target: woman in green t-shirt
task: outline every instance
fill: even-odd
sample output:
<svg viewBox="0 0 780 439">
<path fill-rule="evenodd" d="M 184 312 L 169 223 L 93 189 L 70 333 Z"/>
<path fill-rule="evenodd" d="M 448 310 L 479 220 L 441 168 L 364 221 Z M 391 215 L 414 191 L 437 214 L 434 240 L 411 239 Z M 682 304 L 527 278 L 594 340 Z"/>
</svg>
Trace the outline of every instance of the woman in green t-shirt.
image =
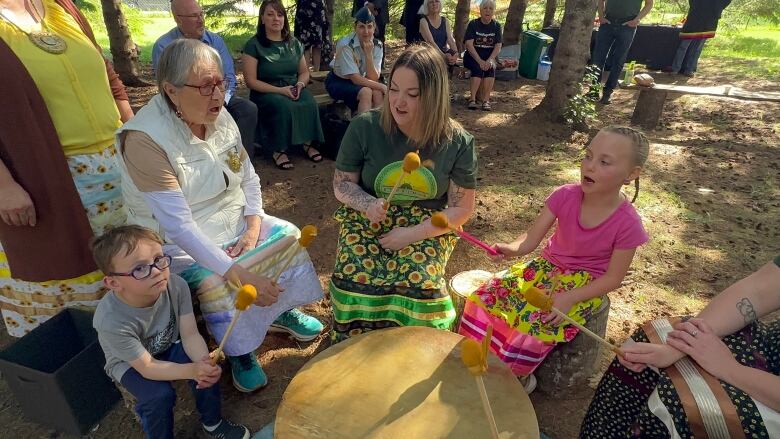
<svg viewBox="0 0 780 439">
<path fill-rule="evenodd" d="M 330 284 L 334 318 L 332 338 L 336 341 L 370 330 L 394 326 L 424 326 L 448 329 L 456 317 L 452 302 L 446 290 L 445 266 L 458 239 L 452 233 L 433 227 L 429 219 L 434 212 L 442 210 L 454 228 L 468 221 L 474 210 L 477 160 L 473 137 L 450 117 L 449 90 L 447 68 L 437 48 L 427 45 L 409 47 L 398 58 L 389 76 L 389 92 L 381 108 L 364 113 L 352 120 L 342 142 L 336 163 L 333 185 L 336 198 L 344 204 L 334 213 L 340 229 L 335 268 Z M 402 166 L 404 155 L 417 150 L 424 166 L 403 177 Z M 405 178 L 386 210 L 385 200 L 398 178 Z"/>
<path fill-rule="evenodd" d="M 258 123 L 263 147 L 273 151 L 272 157 L 277 167 L 284 170 L 294 169 L 286 153 L 291 145 L 303 145 L 304 152 L 311 161 L 318 162 L 322 161 L 322 155 L 312 146 L 312 142 L 322 142 L 324 137 L 319 118 L 318 106 L 313 96 L 305 87 L 309 80 L 309 70 L 303 55 L 304 49 L 301 43 L 290 35 L 288 19 L 283 4 L 278 0 L 265 0 L 260 7 L 257 33 L 245 45 L 242 58 L 244 77 L 250 92 L 250 100 L 258 106 Z"/>
</svg>

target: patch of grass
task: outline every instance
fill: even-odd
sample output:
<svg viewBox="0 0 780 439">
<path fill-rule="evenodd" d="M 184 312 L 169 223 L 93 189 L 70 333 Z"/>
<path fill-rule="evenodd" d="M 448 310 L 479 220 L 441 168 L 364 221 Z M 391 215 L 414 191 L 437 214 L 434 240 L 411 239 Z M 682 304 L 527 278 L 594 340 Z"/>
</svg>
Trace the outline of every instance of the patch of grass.
<svg viewBox="0 0 780 439">
<path fill-rule="evenodd" d="M 720 33 L 713 39 L 707 41 L 702 54 L 702 58 L 718 59 L 719 68 L 736 77 L 740 77 L 760 79 L 769 79 L 780 74 L 780 27 L 756 26 L 745 29 L 731 30 Z"/>
</svg>

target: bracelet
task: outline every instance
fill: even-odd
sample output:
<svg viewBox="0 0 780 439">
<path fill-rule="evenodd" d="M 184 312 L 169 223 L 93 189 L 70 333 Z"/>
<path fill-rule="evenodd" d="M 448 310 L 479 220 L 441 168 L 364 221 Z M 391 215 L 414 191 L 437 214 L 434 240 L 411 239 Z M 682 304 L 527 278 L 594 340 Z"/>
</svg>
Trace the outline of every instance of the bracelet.
<svg viewBox="0 0 780 439">
<path fill-rule="evenodd" d="M 301 88 L 305 88 L 306 86 L 305 82 L 299 81 L 296 83 L 296 87 L 299 83 L 301 86 Z"/>
</svg>

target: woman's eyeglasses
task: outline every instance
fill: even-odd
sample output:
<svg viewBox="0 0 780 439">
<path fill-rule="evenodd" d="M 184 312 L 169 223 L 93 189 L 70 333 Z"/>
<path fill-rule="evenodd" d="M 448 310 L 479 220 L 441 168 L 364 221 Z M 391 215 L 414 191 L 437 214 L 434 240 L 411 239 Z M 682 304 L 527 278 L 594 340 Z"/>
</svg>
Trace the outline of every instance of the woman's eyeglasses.
<svg viewBox="0 0 780 439">
<path fill-rule="evenodd" d="M 196 85 L 184 84 L 184 86 L 198 89 L 201 96 L 213 96 L 215 89 L 219 88 L 220 91 L 223 92 L 225 91 L 225 87 L 224 80 L 217 80 L 214 84 L 202 85 L 203 86 Z"/>
<path fill-rule="evenodd" d="M 131 272 L 125 273 L 111 272 L 106 274 L 113 276 L 127 276 L 135 278 L 137 280 L 142 280 L 147 278 L 151 275 L 153 267 L 161 271 L 167 268 L 171 265 L 172 257 L 169 255 L 163 255 L 155 258 L 153 263 L 148 265 L 140 265 L 135 267 Z"/>
</svg>

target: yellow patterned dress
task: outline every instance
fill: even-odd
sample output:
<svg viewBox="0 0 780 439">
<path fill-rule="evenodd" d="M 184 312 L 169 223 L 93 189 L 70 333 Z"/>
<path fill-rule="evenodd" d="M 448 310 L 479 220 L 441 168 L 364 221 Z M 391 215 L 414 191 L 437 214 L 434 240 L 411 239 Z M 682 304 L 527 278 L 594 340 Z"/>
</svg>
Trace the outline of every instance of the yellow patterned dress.
<svg viewBox="0 0 780 439">
<path fill-rule="evenodd" d="M 0 20 L 0 36 L 23 63 L 42 95 L 65 153 L 73 179 L 94 233 L 99 236 L 106 228 L 124 224 L 125 218 L 115 154 L 113 133 L 121 124 L 118 110 L 110 89 L 103 60 L 91 42 L 83 33 L 74 19 L 52 0 L 44 0 L 45 13 L 44 23 L 47 29 L 63 38 L 67 44 L 67 50 L 61 54 L 53 54 L 43 51 L 32 44 L 25 33 L 5 20 Z M 7 330 L 13 336 L 20 337 L 67 306 L 95 306 L 106 291 L 102 285 L 102 273 L 96 271 L 71 279 L 60 279 L 43 282 L 28 282 L 12 278 L 5 254 L 0 243 L 0 307 Z M 5 102 L 0 95 L 0 105 L 14 106 L 14 102 Z"/>
</svg>

